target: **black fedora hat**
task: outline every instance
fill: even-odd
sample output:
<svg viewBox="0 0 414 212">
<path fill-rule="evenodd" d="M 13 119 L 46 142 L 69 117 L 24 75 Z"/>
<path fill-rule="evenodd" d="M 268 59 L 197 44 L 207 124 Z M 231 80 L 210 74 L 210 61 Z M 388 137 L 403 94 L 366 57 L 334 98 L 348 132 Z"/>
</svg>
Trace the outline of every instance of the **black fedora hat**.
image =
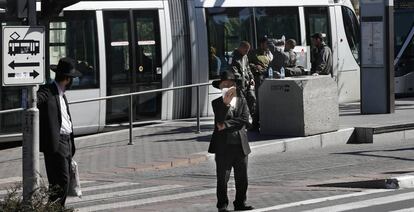
<svg viewBox="0 0 414 212">
<path fill-rule="evenodd" d="M 240 75 L 237 73 L 235 74 L 230 71 L 225 71 L 220 74 L 220 80 L 215 80 L 212 82 L 212 86 L 219 89 L 221 88 L 219 86 L 222 81 L 226 80 L 230 80 L 235 81 L 239 79 L 238 76 Z"/>
<path fill-rule="evenodd" d="M 49 66 L 51 67 L 49 68 L 57 74 L 59 74 L 70 77 L 78 77 L 82 76 L 82 73 L 77 70 L 77 62 L 74 60 L 70 58 L 66 57 L 60 59 L 57 66 L 53 65 Z"/>
</svg>

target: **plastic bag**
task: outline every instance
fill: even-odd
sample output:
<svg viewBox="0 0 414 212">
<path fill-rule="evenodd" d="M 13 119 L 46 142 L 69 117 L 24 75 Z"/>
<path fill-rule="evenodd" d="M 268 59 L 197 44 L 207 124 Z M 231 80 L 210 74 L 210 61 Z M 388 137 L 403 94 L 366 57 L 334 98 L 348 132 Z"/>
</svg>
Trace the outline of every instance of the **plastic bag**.
<svg viewBox="0 0 414 212">
<path fill-rule="evenodd" d="M 79 174 L 77 162 L 72 159 L 71 164 L 71 173 L 69 187 L 68 196 L 73 196 L 81 198 L 82 194 L 79 177 Z"/>
</svg>

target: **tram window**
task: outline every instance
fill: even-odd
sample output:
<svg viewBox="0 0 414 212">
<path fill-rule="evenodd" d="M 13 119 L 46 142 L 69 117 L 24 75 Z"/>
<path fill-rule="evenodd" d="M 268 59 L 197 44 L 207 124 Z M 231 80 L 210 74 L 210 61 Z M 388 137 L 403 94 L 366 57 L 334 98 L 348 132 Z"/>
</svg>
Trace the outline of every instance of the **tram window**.
<svg viewBox="0 0 414 212">
<path fill-rule="evenodd" d="M 298 45 L 300 45 L 300 31 L 299 16 L 299 12 L 297 7 L 281 7 L 277 8 L 255 8 L 255 13 L 257 33 L 257 39 L 266 35 L 271 38 L 275 38 L 279 39 L 284 35 L 286 39 L 295 39 Z"/>
<path fill-rule="evenodd" d="M 65 12 L 63 17 L 60 17 L 51 21 L 49 27 L 49 39 L 50 43 L 49 52 L 49 63 L 52 65 L 56 65 L 61 57 L 69 57 L 77 60 L 79 64 L 78 67 L 79 71 L 82 72 L 82 76 L 74 79 L 72 89 L 78 89 L 95 88 L 99 87 L 99 74 L 98 51 L 96 33 L 96 21 L 94 12 L 83 11 L 81 12 Z M 55 75 L 53 71 L 50 71 L 50 79 L 53 79 Z"/>
<path fill-rule="evenodd" d="M 359 23 L 354 13 L 351 9 L 346 7 L 342 7 L 342 12 L 344 24 L 345 31 L 348 43 L 352 53 L 355 59 L 358 63 L 360 62 L 359 58 L 359 54 L 360 38 Z"/>
<path fill-rule="evenodd" d="M 220 73 L 228 68 L 228 64 L 233 51 L 238 47 L 241 41 L 245 40 L 251 42 L 253 39 L 253 21 L 252 8 L 211 8 L 207 10 L 208 33 L 209 55 L 209 75 L 211 80 L 219 77 Z"/>
<path fill-rule="evenodd" d="M 408 9 L 410 10 L 405 10 L 395 11 L 394 16 L 394 30 L 395 36 L 394 35 L 395 42 L 394 40 L 395 46 L 395 56 L 397 56 L 403 45 L 410 31 L 412 26 L 414 26 L 414 9 Z"/>
<path fill-rule="evenodd" d="M 315 34 L 316 33 L 322 33 L 326 34 L 326 39 L 324 40 L 327 45 L 331 47 L 331 40 L 329 24 L 328 8 L 326 7 L 306 7 L 305 10 L 306 27 L 306 31 L 307 37 L 306 35 L 307 44 L 310 45 L 311 43 L 311 35 Z"/>
<path fill-rule="evenodd" d="M 157 59 L 161 56 L 161 52 L 160 46 L 158 42 L 159 38 L 159 30 L 157 25 L 158 21 L 158 16 L 151 11 L 141 11 L 136 14 L 136 21 L 135 19 L 137 37 L 138 41 L 138 60 L 137 60 L 139 68 L 138 69 L 138 76 L 137 81 L 142 82 L 161 81 L 161 73 L 157 72 L 157 67 L 161 67 L 161 60 Z"/>
<path fill-rule="evenodd" d="M 395 23 L 399 24 L 394 24 L 395 28 L 395 56 L 398 55 L 407 39 L 412 27 L 414 27 L 414 12 L 411 8 L 406 10 L 396 11 L 394 15 L 395 19 Z M 404 50 L 395 67 L 395 76 L 398 77 L 403 76 L 411 72 L 413 72 L 414 68 L 414 37 L 412 37 L 407 46 Z"/>
</svg>

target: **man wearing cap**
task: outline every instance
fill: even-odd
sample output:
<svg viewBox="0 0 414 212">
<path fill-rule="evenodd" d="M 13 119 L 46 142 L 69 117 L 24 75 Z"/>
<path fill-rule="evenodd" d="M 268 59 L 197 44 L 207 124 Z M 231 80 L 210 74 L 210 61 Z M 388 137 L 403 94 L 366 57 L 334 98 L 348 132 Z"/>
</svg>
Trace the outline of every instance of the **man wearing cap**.
<svg viewBox="0 0 414 212">
<path fill-rule="evenodd" d="M 323 41 L 324 35 L 321 33 L 315 33 L 315 34 L 311 36 L 314 48 L 311 55 L 311 73 L 315 75 L 332 75 L 333 67 L 332 52 L 328 45 L 325 44 L 324 39 Z"/>
<path fill-rule="evenodd" d="M 208 152 L 215 154 L 217 182 L 217 207 L 219 212 L 224 212 L 229 211 L 227 208 L 229 201 L 227 194 L 227 187 L 232 167 L 234 170 L 236 193 L 235 201 L 233 203 L 235 210 L 253 210 L 253 206 L 246 205 L 246 195 L 248 184 L 247 168 L 248 158 L 248 154 L 251 152 L 246 131 L 246 127 L 249 123 L 249 113 L 247 103 L 242 93 L 236 86 L 236 76 L 232 72 L 228 71 L 221 74 L 221 79 L 213 81 L 213 86 L 222 90 L 222 96 L 212 101 L 212 105 L 215 116 L 215 124 L 213 133 L 209 147 Z"/>
<path fill-rule="evenodd" d="M 242 41 L 239 45 L 239 47 L 233 51 L 232 55 L 232 59 L 230 63 L 230 70 L 234 73 L 232 74 L 238 73 L 241 77 L 240 90 L 246 98 L 250 114 L 252 118 L 252 129 L 258 128 L 258 121 L 256 113 L 256 96 L 253 89 L 255 85 L 254 77 L 250 69 L 249 63 L 248 54 L 250 50 L 250 44 L 246 41 Z"/>
<path fill-rule="evenodd" d="M 75 148 L 73 132 L 73 127 L 67 100 L 64 93 L 71 85 L 74 77 L 79 77 L 82 75 L 76 68 L 76 63 L 73 59 L 67 58 L 61 58 L 56 68 L 50 68 L 56 73 L 55 80 L 51 83 L 41 86 L 37 93 L 38 101 L 38 106 L 40 114 L 40 151 L 44 153 L 44 157 L 47 175 L 51 191 L 49 201 L 59 203 L 64 207 L 69 186 L 70 176 L 70 166 L 72 158 L 75 153 Z"/>
<path fill-rule="evenodd" d="M 255 50 L 249 52 L 248 57 L 250 64 L 250 68 L 254 76 L 255 85 L 256 107 L 255 112 L 253 120 L 254 120 L 251 130 L 259 130 L 260 125 L 259 116 L 260 111 L 259 110 L 259 89 L 264 79 L 268 74 L 268 68 L 270 63 L 273 59 L 273 55 L 269 49 L 268 42 L 268 38 L 265 36 L 259 40 L 260 44 L 259 48 Z"/>
</svg>

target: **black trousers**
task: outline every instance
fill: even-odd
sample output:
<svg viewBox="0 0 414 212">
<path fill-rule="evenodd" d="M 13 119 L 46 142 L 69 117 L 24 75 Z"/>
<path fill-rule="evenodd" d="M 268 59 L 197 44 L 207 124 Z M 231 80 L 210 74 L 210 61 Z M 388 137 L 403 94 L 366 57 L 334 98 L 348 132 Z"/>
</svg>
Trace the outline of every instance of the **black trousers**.
<svg viewBox="0 0 414 212">
<path fill-rule="evenodd" d="M 247 167 L 248 161 L 248 156 L 244 154 L 241 145 L 227 145 L 225 153 L 221 154 L 216 154 L 215 159 L 216 163 L 217 185 L 217 197 L 218 201 L 216 206 L 220 209 L 221 208 L 226 208 L 228 205 L 227 185 L 230 177 L 231 169 L 234 168 L 234 173 L 236 193 L 235 201 L 232 203 L 236 206 L 240 206 L 245 204 L 248 185 Z"/>
<path fill-rule="evenodd" d="M 256 107 L 257 102 L 256 98 L 255 91 L 254 91 L 250 89 L 247 89 L 243 91 L 243 93 L 246 99 L 250 114 L 252 118 L 252 123 L 253 127 L 259 126 L 257 125 L 259 124 L 258 115 L 256 109 L 257 105 Z"/>
<path fill-rule="evenodd" d="M 49 201 L 53 202 L 58 201 L 64 207 L 67 196 L 70 181 L 71 167 L 71 162 L 72 158 L 70 137 L 67 135 L 61 135 L 59 141 L 59 150 L 55 153 L 46 153 L 44 154 L 46 170 L 49 183 L 50 192 Z"/>
<path fill-rule="evenodd" d="M 255 127 L 259 127 L 260 123 L 260 118 L 259 101 L 259 89 L 264 80 L 264 76 L 262 75 L 256 75 L 255 78 L 255 98 L 256 96 L 255 118 L 251 118 L 255 121 L 253 121 L 253 125 L 257 124 L 256 125 Z"/>
</svg>

